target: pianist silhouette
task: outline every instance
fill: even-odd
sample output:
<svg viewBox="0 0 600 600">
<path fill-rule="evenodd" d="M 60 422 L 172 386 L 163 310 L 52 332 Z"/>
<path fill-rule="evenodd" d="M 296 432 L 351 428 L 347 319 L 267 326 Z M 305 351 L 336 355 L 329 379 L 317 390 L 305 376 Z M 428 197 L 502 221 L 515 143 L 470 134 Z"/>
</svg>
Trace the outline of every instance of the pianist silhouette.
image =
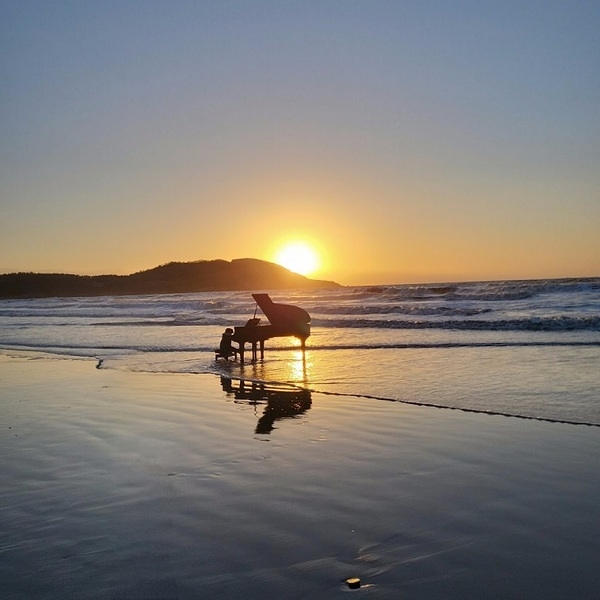
<svg viewBox="0 0 600 600">
<path fill-rule="evenodd" d="M 227 328 L 222 335 L 222 336 L 219 348 L 219 355 L 226 359 L 233 355 L 236 359 L 239 350 L 232 346 L 232 337 L 234 332 L 232 328 Z"/>
</svg>

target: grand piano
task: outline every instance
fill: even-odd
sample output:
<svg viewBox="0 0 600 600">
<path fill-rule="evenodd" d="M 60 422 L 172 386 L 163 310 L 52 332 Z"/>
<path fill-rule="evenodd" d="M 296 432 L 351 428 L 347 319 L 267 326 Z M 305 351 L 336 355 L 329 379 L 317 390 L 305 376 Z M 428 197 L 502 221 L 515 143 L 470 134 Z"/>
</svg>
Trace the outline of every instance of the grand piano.
<svg viewBox="0 0 600 600">
<path fill-rule="evenodd" d="M 304 310 L 296 306 L 273 302 L 267 293 L 251 294 L 258 306 L 270 322 L 270 325 L 260 325 L 260 318 L 253 317 L 243 326 L 234 327 L 233 341 L 237 342 L 239 346 L 239 353 L 241 364 L 244 360 L 245 344 L 250 342 L 252 350 L 252 360 L 257 360 L 257 349 L 260 348 L 260 357 L 264 359 L 264 342 L 268 339 L 275 337 L 283 337 L 292 336 L 300 339 L 304 352 L 306 339 L 310 336 L 310 315 Z"/>
</svg>

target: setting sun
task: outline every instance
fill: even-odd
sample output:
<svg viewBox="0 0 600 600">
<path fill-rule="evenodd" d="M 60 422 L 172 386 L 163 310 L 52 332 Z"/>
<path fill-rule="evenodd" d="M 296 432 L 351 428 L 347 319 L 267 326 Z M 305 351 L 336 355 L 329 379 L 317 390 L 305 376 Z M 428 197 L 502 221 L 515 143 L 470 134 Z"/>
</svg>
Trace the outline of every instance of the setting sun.
<svg viewBox="0 0 600 600">
<path fill-rule="evenodd" d="M 287 243 L 278 249 L 275 254 L 275 262 L 292 271 L 304 275 L 308 275 L 316 271 L 320 266 L 320 258 L 318 252 L 308 243 L 301 241 L 294 241 Z"/>
</svg>

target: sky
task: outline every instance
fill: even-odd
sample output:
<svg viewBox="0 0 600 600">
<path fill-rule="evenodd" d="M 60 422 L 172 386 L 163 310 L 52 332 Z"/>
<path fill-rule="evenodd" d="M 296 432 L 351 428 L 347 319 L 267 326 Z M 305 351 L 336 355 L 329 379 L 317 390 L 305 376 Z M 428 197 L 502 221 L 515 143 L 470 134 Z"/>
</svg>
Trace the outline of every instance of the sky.
<svg viewBox="0 0 600 600">
<path fill-rule="evenodd" d="M 18 271 L 127 274 L 169 262 L 252 257 L 271 261 L 283 242 L 294 239 L 314 245 L 321 257 L 321 267 L 311 276 L 350 285 L 448 281 L 600 276 L 600 3 L 596 0 L 308 0 L 170 1 L 142 0 L 0 0 L 0 272 Z"/>
</svg>

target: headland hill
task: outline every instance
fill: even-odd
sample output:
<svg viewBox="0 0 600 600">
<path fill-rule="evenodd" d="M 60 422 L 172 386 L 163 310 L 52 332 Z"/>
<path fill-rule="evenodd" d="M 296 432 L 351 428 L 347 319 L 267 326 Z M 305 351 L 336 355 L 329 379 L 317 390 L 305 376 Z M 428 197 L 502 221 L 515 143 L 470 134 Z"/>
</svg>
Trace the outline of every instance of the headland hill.
<svg viewBox="0 0 600 600">
<path fill-rule="evenodd" d="M 310 279 L 271 262 L 249 258 L 229 260 L 201 260 L 190 262 L 172 262 L 128 275 L 82 275 L 58 273 L 37 273 L 25 272 L 0 274 L 0 299 L 23 299 L 27 298 L 154 294 L 225 291 L 293 289 L 321 289 L 342 286 L 332 281 Z"/>
</svg>

